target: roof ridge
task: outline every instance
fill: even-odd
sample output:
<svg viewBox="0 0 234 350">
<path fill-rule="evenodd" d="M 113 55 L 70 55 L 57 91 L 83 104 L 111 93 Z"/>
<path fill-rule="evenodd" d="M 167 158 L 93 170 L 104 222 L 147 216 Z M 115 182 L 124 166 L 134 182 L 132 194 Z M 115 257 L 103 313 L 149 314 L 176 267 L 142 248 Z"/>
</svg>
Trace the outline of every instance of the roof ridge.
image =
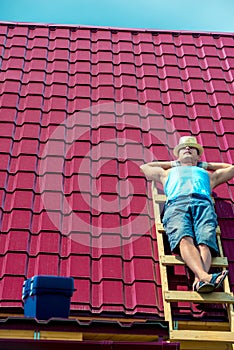
<svg viewBox="0 0 234 350">
<path fill-rule="evenodd" d="M 96 30 L 121 31 L 128 31 L 133 32 L 145 33 L 149 33 L 151 32 L 159 34 L 164 34 L 162 33 L 168 34 L 173 33 L 178 35 L 183 34 L 192 34 L 199 35 L 197 34 L 206 35 L 210 35 L 234 36 L 234 32 L 227 32 L 209 31 L 187 30 L 160 29 L 154 28 L 139 28 L 106 26 L 90 25 L 65 24 L 59 23 L 54 23 L 32 22 L 24 22 L 4 21 L 0 21 L 0 25 L 23 26 L 29 26 L 34 27 L 39 26 L 44 27 L 48 27 L 52 29 L 56 29 L 56 27 L 61 28 L 84 29 Z"/>
</svg>

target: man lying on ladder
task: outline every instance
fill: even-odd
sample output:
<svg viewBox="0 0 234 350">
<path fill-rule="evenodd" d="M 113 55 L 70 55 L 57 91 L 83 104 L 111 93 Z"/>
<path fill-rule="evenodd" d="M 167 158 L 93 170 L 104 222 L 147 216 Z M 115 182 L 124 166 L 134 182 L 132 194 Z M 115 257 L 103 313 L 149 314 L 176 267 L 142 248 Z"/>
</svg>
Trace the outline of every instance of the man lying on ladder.
<svg viewBox="0 0 234 350">
<path fill-rule="evenodd" d="M 184 136 L 180 138 L 179 144 L 174 149 L 174 154 L 177 158 L 177 161 L 167 162 L 158 161 L 145 164 L 140 167 L 147 179 L 162 183 L 167 198 L 163 220 L 163 224 L 167 234 L 170 246 L 172 252 L 179 253 L 187 266 L 193 271 L 195 278 L 193 285 L 193 289 L 200 293 L 209 293 L 222 286 L 224 280 L 228 272 L 227 270 L 219 273 L 209 274 L 212 256 L 216 256 L 218 253 L 216 238 L 217 218 L 211 198 L 211 191 L 217 186 L 233 178 L 234 176 L 234 166 L 227 163 L 214 163 L 198 162 L 204 150 L 202 146 L 198 144 L 195 137 L 189 136 Z"/>
</svg>

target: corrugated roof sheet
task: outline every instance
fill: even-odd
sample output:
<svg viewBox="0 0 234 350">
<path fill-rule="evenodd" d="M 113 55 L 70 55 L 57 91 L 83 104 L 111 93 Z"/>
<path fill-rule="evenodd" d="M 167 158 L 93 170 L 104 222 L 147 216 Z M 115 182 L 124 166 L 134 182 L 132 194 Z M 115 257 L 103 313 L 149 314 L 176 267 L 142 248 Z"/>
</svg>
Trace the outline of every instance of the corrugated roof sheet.
<svg viewBox="0 0 234 350">
<path fill-rule="evenodd" d="M 106 312 L 119 312 L 127 314 L 144 313 L 158 317 L 163 317 L 163 307 L 156 238 L 150 188 L 138 167 L 145 161 L 172 159 L 172 149 L 181 135 L 192 134 L 204 145 L 205 153 L 203 160 L 233 162 L 234 156 L 234 118 L 233 101 L 234 43 L 232 34 L 152 31 L 33 24 L 0 23 L 0 148 L 1 156 L 0 179 L 1 214 L 0 255 L 0 307 L 22 307 L 21 290 L 24 279 L 39 274 L 74 276 L 76 290 L 72 299 L 71 309 L 75 311 Z M 233 290 L 234 278 L 234 257 L 233 248 L 234 226 L 233 211 L 234 181 L 215 189 L 217 197 L 217 211 L 221 227 L 224 250 L 230 262 L 230 280 Z M 204 315 L 204 310 L 183 304 L 177 307 L 176 313 L 187 317 L 193 311 L 195 316 Z M 188 289 L 188 281 L 181 269 L 177 269 L 176 288 Z M 221 313 L 214 310 L 215 317 Z"/>
</svg>

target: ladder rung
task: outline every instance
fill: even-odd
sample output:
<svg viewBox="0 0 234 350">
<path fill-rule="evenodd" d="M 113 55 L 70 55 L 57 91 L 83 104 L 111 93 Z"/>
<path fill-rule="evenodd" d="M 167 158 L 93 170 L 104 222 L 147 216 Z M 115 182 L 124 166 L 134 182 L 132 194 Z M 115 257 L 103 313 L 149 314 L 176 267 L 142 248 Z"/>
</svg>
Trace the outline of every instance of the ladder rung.
<svg viewBox="0 0 234 350">
<path fill-rule="evenodd" d="M 169 302 L 185 302 L 206 303 L 215 303 L 224 304 L 222 303 L 233 304 L 234 302 L 234 298 L 232 294 L 230 294 L 222 292 L 205 293 L 201 294 L 191 291 L 165 291 L 164 296 L 165 296 L 165 300 Z"/>
<path fill-rule="evenodd" d="M 166 256 L 161 256 L 160 259 L 163 265 L 168 266 L 181 265 L 185 265 L 185 263 L 184 262 L 180 256 L 170 255 L 164 255 Z M 214 257 L 212 260 L 211 266 L 214 267 L 228 267 L 228 261 L 226 257 Z"/>
<path fill-rule="evenodd" d="M 230 325 L 228 321 L 201 321 L 195 320 L 197 321 L 186 320 L 188 321 L 178 320 L 180 321 L 176 321 L 176 330 L 187 330 L 189 329 L 194 330 L 198 330 L 217 331 L 229 331 L 230 329 Z"/>
<path fill-rule="evenodd" d="M 170 333 L 170 340 L 177 341 L 189 341 L 187 340 L 194 341 L 198 341 L 221 342 L 230 343 L 234 342 L 234 332 L 222 331 L 219 332 L 215 331 L 204 331 L 196 330 L 198 331 L 190 330 L 172 330 Z"/>
<path fill-rule="evenodd" d="M 154 194 L 154 199 L 156 203 L 162 203 L 166 202 L 166 195 L 160 194 L 156 194 L 158 195 Z"/>
<path fill-rule="evenodd" d="M 165 233 L 165 230 L 162 223 L 157 223 L 157 226 L 156 224 L 158 232 L 161 233 Z"/>
</svg>

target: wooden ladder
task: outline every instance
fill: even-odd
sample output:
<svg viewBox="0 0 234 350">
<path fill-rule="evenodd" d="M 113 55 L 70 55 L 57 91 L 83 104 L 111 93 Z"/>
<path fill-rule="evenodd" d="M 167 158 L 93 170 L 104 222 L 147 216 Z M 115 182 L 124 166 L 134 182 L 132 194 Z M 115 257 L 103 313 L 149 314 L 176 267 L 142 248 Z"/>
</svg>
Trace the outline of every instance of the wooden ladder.
<svg viewBox="0 0 234 350">
<path fill-rule="evenodd" d="M 174 342 L 180 342 L 180 348 L 188 350 L 234 350 L 234 313 L 233 309 L 234 297 L 230 290 L 230 286 L 227 277 L 224 282 L 224 292 L 215 292 L 207 294 L 201 294 L 191 291 L 185 291 L 169 290 L 168 275 L 168 266 L 185 265 L 183 261 L 179 256 L 171 255 L 165 255 L 164 240 L 163 234 L 165 233 L 161 219 L 161 206 L 166 202 L 166 196 L 158 193 L 157 187 L 153 181 L 152 186 L 152 194 L 155 220 L 159 258 L 164 308 L 164 315 L 165 319 L 169 324 L 169 341 Z M 173 320 L 171 302 L 193 302 L 197 304 L 202 303 L 222 304 L 226 305 L 228 316 L 228 322 L 177 321 Z M 228 262 L 226 257 L 224 257 L 220 235 L 220 229 L 218 226 L 217 231 L 217 238 L 220 256 L 212 259 L 212 266 L 224 269 L 228 268 Z"/>
</svg>

